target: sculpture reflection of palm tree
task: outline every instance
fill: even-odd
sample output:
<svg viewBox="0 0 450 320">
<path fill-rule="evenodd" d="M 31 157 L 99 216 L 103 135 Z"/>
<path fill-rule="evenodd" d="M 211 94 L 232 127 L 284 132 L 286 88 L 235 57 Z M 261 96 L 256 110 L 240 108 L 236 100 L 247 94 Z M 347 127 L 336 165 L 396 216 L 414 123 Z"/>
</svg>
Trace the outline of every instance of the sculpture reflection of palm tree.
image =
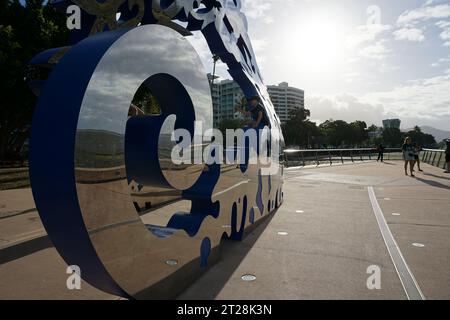
<svg viewBox="0 0 450 320">
<path fill-rule="evenodd" d="M 246 112 L 246 108 L 248 103 L 246 98 L 242 95 L 241 95 L 236 99 L 237 101 L 235 108 L 236 111 L 241 113 Z"/>
<path fill-rule="evenodd" d="M 138 90 L 135 95 L 132 102 L 132 108 L 133 106 L 141 110 L 134 115 L 161 115 L 161 108 L 158 101 L 150 89 L 146 85 L 142 85 Z"/>
</svg>

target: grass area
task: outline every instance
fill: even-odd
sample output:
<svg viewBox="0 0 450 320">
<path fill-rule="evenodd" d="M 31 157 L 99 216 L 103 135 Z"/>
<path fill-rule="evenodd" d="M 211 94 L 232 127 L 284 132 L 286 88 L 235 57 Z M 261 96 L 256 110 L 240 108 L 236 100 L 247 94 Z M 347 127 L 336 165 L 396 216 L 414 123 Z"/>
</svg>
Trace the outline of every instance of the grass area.
<svg viewBox="0 0 450 320">
<path fill-rule="evenodd" d="M 4 168 L 0 169 L 0 190 L 16 189 L 25 188 L 30 186 L 28 167 L 24 167 L 20 168 Z"/>
</svg>

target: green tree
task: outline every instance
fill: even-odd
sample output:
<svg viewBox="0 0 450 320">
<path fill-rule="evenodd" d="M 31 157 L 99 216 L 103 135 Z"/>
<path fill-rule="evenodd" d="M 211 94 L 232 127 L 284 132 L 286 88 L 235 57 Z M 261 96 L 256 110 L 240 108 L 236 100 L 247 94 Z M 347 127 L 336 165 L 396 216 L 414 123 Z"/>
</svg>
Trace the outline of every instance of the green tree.
<svg viewBox="0 0 450 320">
<path fill-rule="evenodd" d="M 316 123 L 312 122 L 308 119 L 310 116 L 310 110 L 302 108 L 294 109 L 290 114 L 290 120 L 282 127 L 286 145 L 296 145 L 309 148 L 313 144 L 314 144 L 315 139 L 321 134 L 317 127 Z"/>
<path fill-rule="evenodd" d="M 26 1 L 24 6 L 17 0 L 0 0 L 0 100 L 0 160 L 19 160 L 22 147 L 29 135 L 31 121 L 36 99 L 24 82 L 24 66 L 33 56 L 42 51 L 51 48 L 64 46 L 68 33 L 64 15 L 60 15 L 48 4 L 43 3 L 47 1 L 31 0 Z"/>
<path fill-rule="evenodd" d="M 373 124 L 367 128 L 367 132 L 378 132 L 382 130 L 381 128 Z"/>
<path fill-rule="evenodd" d="M 360 146 L 369 139 L 367 128 L 367 124 L 363 121 L 355 121 L 349 124 L 349 125 L 351 129 L 351 136 L 349 137 L 348 138 L 353 147 Z"/>
<path fill-rule="evenodd" d="M 415 126 L 415 128 L 407 133 L 408 134 L 405 134 L 411 138 L 413 143 L 415 143 L 419 144 L 424 147 L 428 147 L 431 148 L 436 146 L 436 141 L 434 137 L 432 135 L 422 132 L 421 128 L 417 126 Z"/>
<path fill-rule="evenodd" d="M 331 119 L 326 121 L 319 126 L 320 130 L 325 137 L 325 140 L 327 144 L 333 147 L 347 147 L 352 144 L 354 139 L 353 134 L 354 134 L 355 126 L 359 128 L 359 124 L 354 126 L 353 126 L 342 120 L 335 120 L 337 121 Z"/>
<path fill-rule="evenodd" d="M 386 147 L 393 147 L 393 148 L 402 146 L 405 137 L 403 133 L 397 128 L 385 128 L 384 127 L 382 137 L 383 135 L 383 142 Z"/>
</svg>

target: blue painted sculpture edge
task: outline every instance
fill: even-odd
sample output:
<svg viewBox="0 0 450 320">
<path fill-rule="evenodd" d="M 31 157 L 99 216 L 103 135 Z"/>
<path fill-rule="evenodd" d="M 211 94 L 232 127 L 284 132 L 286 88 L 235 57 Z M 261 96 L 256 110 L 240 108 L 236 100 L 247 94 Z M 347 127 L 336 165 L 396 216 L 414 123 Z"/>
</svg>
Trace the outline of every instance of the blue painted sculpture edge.
<svg viewBox="0 0 450 320">
<path fill-rule="evenodd" d="M 74 161 L 75 139 L 79 112 L 84 94 L 92 74 L 105 51 L 119 38 L 130 29 L 121 29 L 113 32 L 101 33 L 84 40 L 72 48 L 62 59 L 52 72 L 44 87 L 51 87 L 51 92 L 44 89 L 38 103 L 34 116 L 30 141 L 30 177 L 32 185 L 32 190 L 38 211 L 47 213 L 40 216 L 53 244 L 68 265 L 75 264 L 80 266 L 86 281 L 106 292 L 122 296 L 127 296 L 107 272 L 96 253 L 89 238 L 79 207 L 75 179 Z M 49 125 L 42 126 L 43 122 Z"/>
</svg>

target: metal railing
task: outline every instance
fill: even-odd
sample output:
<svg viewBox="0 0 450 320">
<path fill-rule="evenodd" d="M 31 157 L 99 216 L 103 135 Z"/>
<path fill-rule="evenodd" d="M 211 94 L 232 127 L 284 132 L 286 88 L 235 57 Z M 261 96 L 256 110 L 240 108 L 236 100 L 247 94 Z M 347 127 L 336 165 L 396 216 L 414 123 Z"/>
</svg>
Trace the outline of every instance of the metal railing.
<svg viewBox="0 0 450 320">
<path fill-rule="evenodd" d="M 359 148 L 355 149 L 312 149 L 298 150 L 288 149 L 284 150 L 285 167 L 292 167 L 312 165 L 318 165 L 328 163 L 331 165 L 334 163 L 357 162 L 377 160 L 378 156 L 378 150 L 371 148 Z M 386 148 L 384 154 L 384 160 L 402 160 L 402 153 L 401 149 L 395 148 Z"/>
<path fill-rule="evenodd" d="M 422 157 L 421 161 L 423 162 L 437 167 L 446 169 L 445 154 L 446 150 L 432 149 L 423 149 L 422 153 Z"/>
</svg>

